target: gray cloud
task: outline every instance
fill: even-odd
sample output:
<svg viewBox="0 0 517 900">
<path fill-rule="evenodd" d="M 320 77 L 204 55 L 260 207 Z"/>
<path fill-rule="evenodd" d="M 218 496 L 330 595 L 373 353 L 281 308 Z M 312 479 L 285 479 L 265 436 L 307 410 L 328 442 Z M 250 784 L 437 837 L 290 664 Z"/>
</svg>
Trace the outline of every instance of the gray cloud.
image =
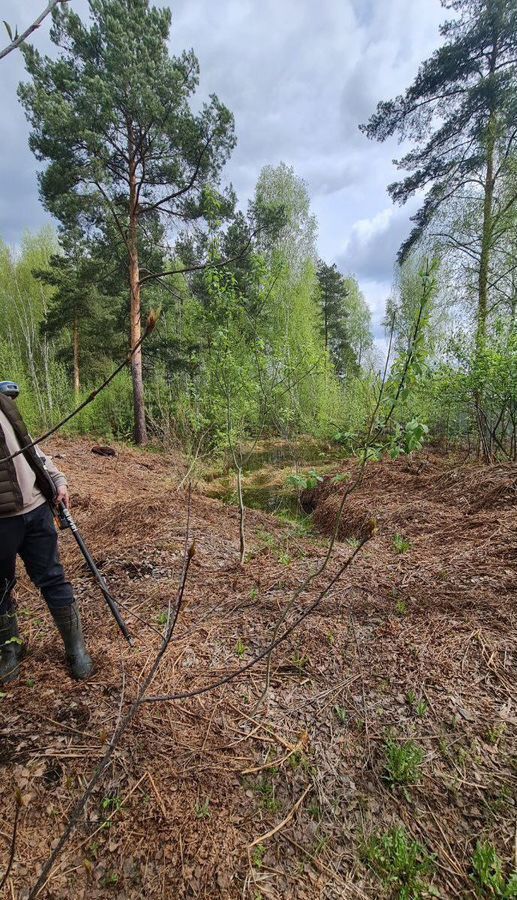
<svg viewBox="0 0 517 900">
<path fill-rule="evenodd" d="M 418 206 L 418 201 L 413 201 L 405 207 L 388 206 L 372 217 L 359 220 L 355 222 L 347 239 L 343 250 L 338 256 L 338 263 L 346 271 L 351 270 L 360 278 L 370 279 L 379 282 L 390 283 L 392 279 L 397 251 L 411 228 L 410 217 Z"/>
</svg>

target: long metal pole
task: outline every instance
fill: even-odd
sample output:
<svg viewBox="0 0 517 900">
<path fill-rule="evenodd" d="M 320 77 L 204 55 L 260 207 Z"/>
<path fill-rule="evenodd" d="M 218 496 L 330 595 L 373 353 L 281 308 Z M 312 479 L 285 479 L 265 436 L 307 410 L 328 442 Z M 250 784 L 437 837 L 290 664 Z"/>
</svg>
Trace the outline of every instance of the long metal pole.
<svg viewBox="0 0 517 900">
<path fill-rule="evenodd" d="M 127 627 L 121 615 L 118 607 L 108 588 L 106 581 L 98 569 L 93 559 L 86 546 L 79 530 L 69 510 L 62 501 L 58 505 L 61 526 L 70 529 L 90 570 L 97 582 L 117 624 L 122 633 L 130 645 L 133 646 L 133 640 L 130 635 Z"/>
</svg>

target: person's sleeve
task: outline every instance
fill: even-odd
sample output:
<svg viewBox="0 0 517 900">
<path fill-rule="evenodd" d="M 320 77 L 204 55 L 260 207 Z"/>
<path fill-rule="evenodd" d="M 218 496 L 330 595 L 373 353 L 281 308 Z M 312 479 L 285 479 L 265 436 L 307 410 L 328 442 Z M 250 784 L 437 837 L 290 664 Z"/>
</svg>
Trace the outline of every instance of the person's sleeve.
<svg viewBox="0 0 517 900">
<path fill-rule="evenodd" d="M 48 473 L 54 482 L 56 488 L 58 488 L 69 485 L 65 476 L 57 467 L 51 457 L 45 454 L 36 446 L 36 451 L 41 459 L 46 468 Z"/>
</svg>

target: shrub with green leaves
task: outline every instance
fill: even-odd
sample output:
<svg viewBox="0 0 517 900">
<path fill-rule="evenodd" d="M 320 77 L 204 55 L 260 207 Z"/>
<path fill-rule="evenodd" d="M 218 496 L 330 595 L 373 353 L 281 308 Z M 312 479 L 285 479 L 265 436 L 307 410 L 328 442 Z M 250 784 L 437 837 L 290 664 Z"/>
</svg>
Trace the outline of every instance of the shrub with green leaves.
<svg viewBox="0 0 517 900">
<path fill-rule="evenodd" d="M 312 470 L 304 475 L 298 474 L 291 474 L 286 480 L 287 485 L 294 487 L 300 491 L 308 489 L 314 489 L 323 481 L 323 477 L 314 470 Z"/>
</svg>

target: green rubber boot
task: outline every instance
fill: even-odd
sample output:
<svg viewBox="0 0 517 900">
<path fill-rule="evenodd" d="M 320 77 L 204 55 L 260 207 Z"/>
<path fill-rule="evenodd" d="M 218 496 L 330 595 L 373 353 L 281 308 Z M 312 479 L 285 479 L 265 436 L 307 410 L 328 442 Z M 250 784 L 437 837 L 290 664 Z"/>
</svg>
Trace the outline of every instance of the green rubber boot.
<svg viewBox="0 0 517 900">
<path fill-rule="evenodd" d="M 20 662 L 24 654 L 24 645 L 20 639 L 15 608 L 11 607 L 8 611 L 0 616 L 0 683 L 6 684 L 17 679 L 19 672 Z"/>
<path fill-rule="evenodd" d="M 86 679 L 93 672 L 93 662 L 86 649 L 82 631 L 80 614 L 78 605 L 75 600 L 71 605 L 51 609 L 51 614 L 63 640 L 67 659 L 73 677 L 78 680 Z"/>
</svg>

